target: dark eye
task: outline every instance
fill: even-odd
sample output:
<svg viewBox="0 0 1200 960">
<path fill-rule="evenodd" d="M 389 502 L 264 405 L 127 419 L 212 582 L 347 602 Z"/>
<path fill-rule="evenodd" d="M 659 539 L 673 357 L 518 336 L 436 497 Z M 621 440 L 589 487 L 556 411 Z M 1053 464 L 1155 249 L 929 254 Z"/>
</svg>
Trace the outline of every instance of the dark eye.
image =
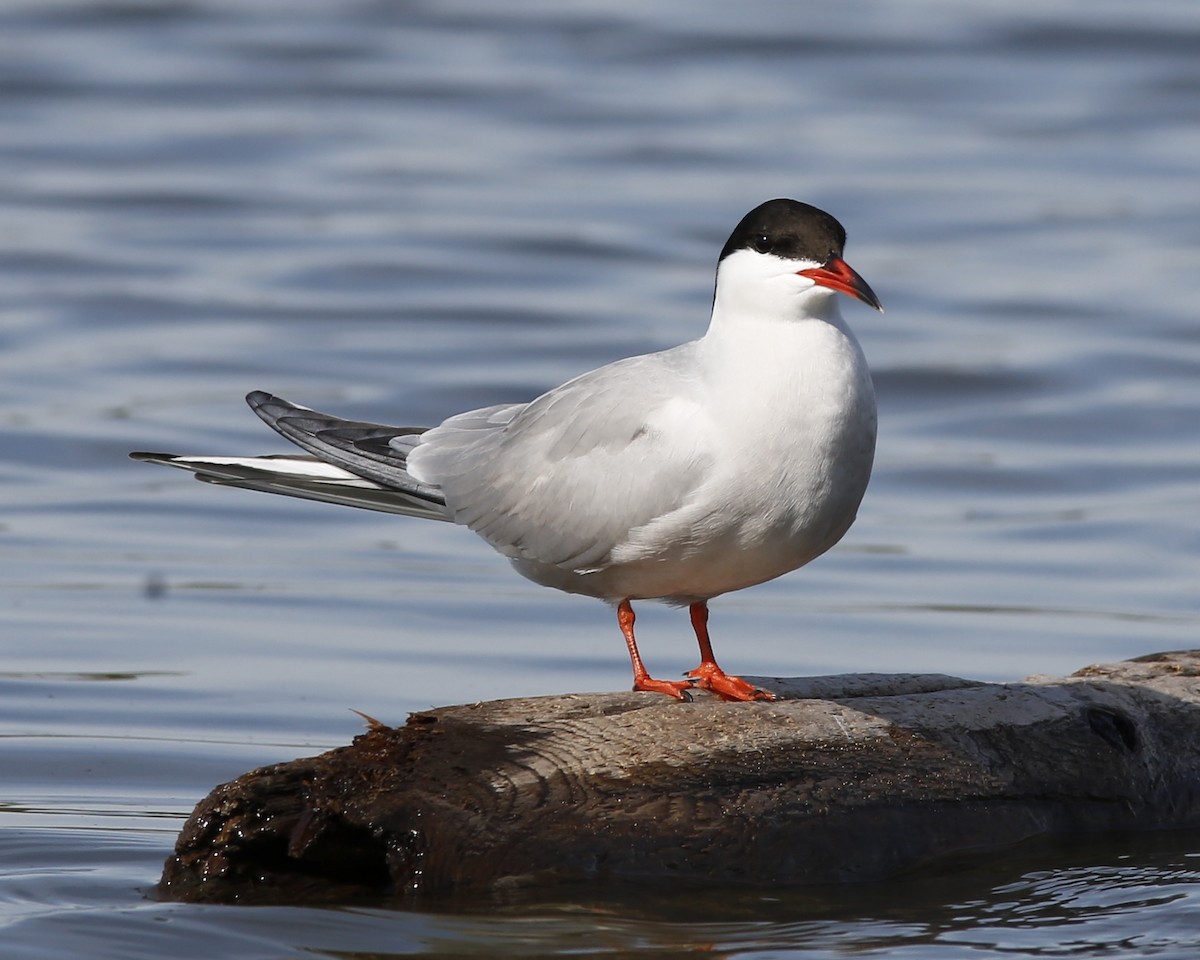
<svg viewBox="0 0 1200 960">
<path fill-rule="evenodd" d="M 758 235 L 754 241 L 754 247 L 757 252 L 764 253 L 770 253 L 774 245 L 770 237 L 766 235 Z"/>
</svg>

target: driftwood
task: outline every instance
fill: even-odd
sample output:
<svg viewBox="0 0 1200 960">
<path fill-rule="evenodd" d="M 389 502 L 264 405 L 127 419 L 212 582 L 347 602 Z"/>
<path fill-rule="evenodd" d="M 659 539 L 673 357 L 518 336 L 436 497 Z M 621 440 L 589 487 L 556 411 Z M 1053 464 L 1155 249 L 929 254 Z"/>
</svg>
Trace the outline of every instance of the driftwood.
<svg viewBox="0 0 1200 960">
<path fill-rule="evenodd" d="M 675 880 L 785 884 L 824 883 L 886 877 L 944 855 L 996 847 L 1040 834 L 1200 825 L 1200 650 L 1086 668 L 1068 677 L 989 685 L 942 676 L 859 675 L 801 680 L 754 679 L 786 696 L 777 703 L 725 703 L 703 695 L 686 704 L 655 694 L 590 694 L 500 701 L 417 712 L 400 729 L 375 724 L 350 745 L 316 757 L 262 768 L 214 790 L 186 823 L 159 886 L 161 896 L 178 900 L 309 903 L 419 891 L 486 890 L 567 880 Z"/>
</svg>

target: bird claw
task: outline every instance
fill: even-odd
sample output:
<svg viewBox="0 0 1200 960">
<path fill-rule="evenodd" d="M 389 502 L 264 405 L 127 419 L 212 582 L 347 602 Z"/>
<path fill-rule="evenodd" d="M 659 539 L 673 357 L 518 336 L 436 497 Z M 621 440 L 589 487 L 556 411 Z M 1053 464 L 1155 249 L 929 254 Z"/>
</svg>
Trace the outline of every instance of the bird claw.
<svg viewBox="0 0 1200 960">
<path fill-rule="evenodd" d="M 643 677 L 636 680 L 633 687 L 634 692 L 653 692 L 665 694 L 683 702 L 692 702 L 693 699 L 689 691 L 695 687 L 695 682 L 690 678 L 680 681 L 673 681 L 659 680 L 649 677 Z"/>
<path fill-rule="evenodd" d="M 776 701 L 776 694 L 755 686 L 739 677 L 726 674 L 716 663 L 702 663 L 699 667 L 685 675 L 696 687 L 710 691 L 724 700 L 741 702 L 752 701 Z"/>
</svg>

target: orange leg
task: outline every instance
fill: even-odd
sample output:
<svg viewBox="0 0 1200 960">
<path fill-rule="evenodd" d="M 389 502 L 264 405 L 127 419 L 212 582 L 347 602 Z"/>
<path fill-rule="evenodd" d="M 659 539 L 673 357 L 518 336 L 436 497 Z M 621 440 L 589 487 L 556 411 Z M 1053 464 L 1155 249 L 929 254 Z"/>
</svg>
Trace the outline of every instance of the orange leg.
<svg viewBox="0 0 1200 960">
<path fill-rule="evenodd" d="M 708 610 L 705 602 L 693 603 L 689 609 L 701 656 L 701 664 L 682 681 L 663 681 L 650 677 L 640 656 L 634 634 L 635 615 L 629 600 L 625 599 L 618 605 L 618 621 L 629 651 L 634 677 L 633 689 L 637 691 L 660 692 L 680 700 L 690 700 L 687 691 L 694 687 L 710 690 L 723 699 L 732 701 L 775 700 L 773 693 L 755 687 L 739 677 L 727 675 L 715 661 L 707 628 Z"/>
<path fill-rule="evenodd" d="M 692 680 L 674 681 L 662 681 L 650 677 L 644 665 L 637 647 L 634 632 L 635 615 L 629 600 L 624 598 L 618 606 L 618 621 L 627 645 L 632 665 L 634 677 L 633 690 L 663 693 L 680 700 L 691 700 L 686 691 L 693 686 Z"/>
<path fill-rule="evenodd" d="M 707 626 L 709 613 L 706 602 L 702 601 L 690 605 L 689 610 L 701 655 L 701 664 L 687 674 L 699 687 L 710 690 L 726 700 L 742 701 L 757 700 L 775 700 L 774 694 L 756 687 L 739 677 L 726 674 L 715 661 Z"/>
</svg>

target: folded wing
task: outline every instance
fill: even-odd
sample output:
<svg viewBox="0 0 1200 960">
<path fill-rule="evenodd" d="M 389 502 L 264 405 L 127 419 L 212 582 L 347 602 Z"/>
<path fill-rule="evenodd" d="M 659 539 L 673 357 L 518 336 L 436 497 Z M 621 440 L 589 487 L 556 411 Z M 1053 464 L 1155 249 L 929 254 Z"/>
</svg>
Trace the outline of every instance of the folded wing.
<svg viewBox="0 0 1200 960">
<path fill-rule="evenodd" d="M 679 373 L 681 349 L 620 361 L 577 378 L 523 406 L 477 411 L 452 418 L 423 434 L 408 455 L 412 475 L 439 486 L 456 521 L 472 528 L 506 556 L 582 572 L 601 568 L 634 531 L 685 506 L 692 491 L 708 477 L 712 438 L 700 404 L 691 398 L 696 386 Z"/>
</svg>

